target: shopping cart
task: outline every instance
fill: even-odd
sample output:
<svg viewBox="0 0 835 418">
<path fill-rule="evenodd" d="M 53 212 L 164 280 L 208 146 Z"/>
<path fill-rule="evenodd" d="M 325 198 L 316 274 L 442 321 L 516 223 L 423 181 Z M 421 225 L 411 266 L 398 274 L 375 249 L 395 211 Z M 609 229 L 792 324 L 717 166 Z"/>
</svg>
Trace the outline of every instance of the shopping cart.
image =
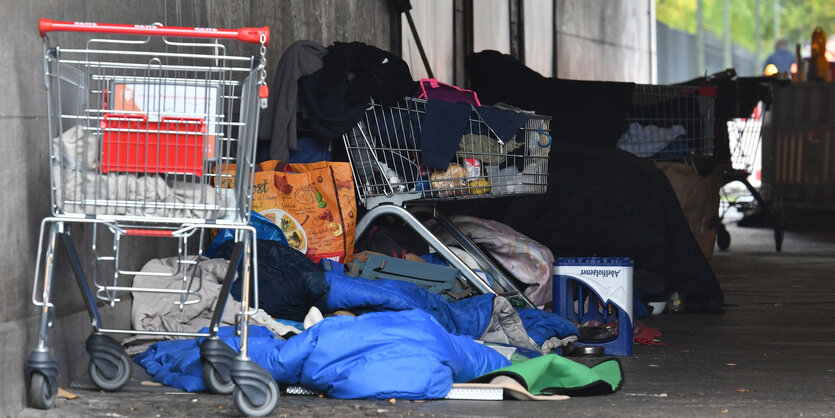
<svg viewBox="0 0 835 418">
<path fill-rule="evenodd" d="M 632 103 L 627 112 L 622 136 L 618 140 L 617 146 L 640 157 L 656 161 L 669 160 L 686 162 L 698 168 L 699 163 L 712 158 L 714 147 L 714 103 L 717 89 L 713 87 L 651 85 L 637 84 L 633 90 Z"/>
<path fill-rule="evenodd" d="M 773 222 L 776 251 L 781 251 L 784 234 L 784 223 L 779 211 L 767 202 L 760 192 L 760 184 L 752 185 L 751 178 L 761 164 L 762 128 L 767 109 L 763 102 L 759 102 L 749 118 L 735 118 L 727 121 L 730 151 L 731 167 L 724 171 L 724 186 L 734 182 L 740 182 L 745 186 L 750 197 L 734 191 L 726 191 L 727 187 L 721 188 L 722 194 L 719 219 L 717 226 L 717 244 L 720 249 L 725 250 L 730 246 L 731 238 L 723 222 L 725 216 L 731 207 L 744 211 L 750 210 L 754 205 L 751 199 L 755 201 L 758 209 L 766 214 Z M 759 184 L 759 179 L 753 179 Z"/>
<path fill-rule="evenodd" d="M 371 102 L 361 121 L 342 137 L 352 166 L 358 199 L 369 211 L 357 225 L 356 236 L 361 236 L 374 220 L 383 215 L 390 215 L 400 219 L 417 233 L 439 254 L 460 271 L 466 281 L 482 293 L 504 293 L 520 299 L 528 306 L 534 306 L 502 271 L 471 239 L 435 208 L 435 202 L 464 199 L 478 199 L 541 193 L 547 191 L 548 154 L 551 144 L 549 125 L 551 118 L 530 114 L 522 128 L 503 139 L 485 121 L 478 108 L 472 107 L 465 131 L 447 168 L 436 169 L 425 164 L 428 139 L 422 137 L 430 102 L 414 98 L 406 98 L 391 107 Z M 494 281 L 496 289 L 486 279 L 477 274 L 419 220 L 417 216 L 433 219 L 465 250 Z"/>
<path fill-rule="evenodd" d="M 205 384 L 212 392 L 233 394 L 237 406 L 245 415 L 263 415 L 272 411 L 278 400 L 278 386 L 269 374 L 247 356 L 247 319 L 257 311 L 257 291 L 255 231 L 249 224 L 259 101 L 265 105 L 267 93 L 264 79 L 269 28 L 217 29 L 50 21 L 43 19 L 38 23 L 43 43 L 51 169 L 50 183 L 52 216 L 42 219 L 32 302 L 41 309 L 39 342 L 27 361 L 29 400 L 34 407 L 45 409 L 52 407 L 57 393 L 58 366 L 49 351 L 46 339 L 54 317 L 53 282 L 58 237 L 63 240 L 94 329 L 86 342 L 91 380 L 104 391 L 118 391 L 129 381 L 132 362 L 119 342 L 105 334 L 147 334 L 171 337 L 204 337 L 201 352 Z M 96 301 L 112 307 L 132 293 L 149 292 L 171 300 L 181 308 L 199 301 L 202 284 L 195 265 L 210 230 L 221 228 L 234 230 L 235 246 L 208 332 L 164 332 L 106 328 Z M 131 244 L 155 245 L 163 238 L 178 246 L 177 272 L 165 276 L 182 283 L 177 289 L 131 287 L 131 277 L 141 273 L 125 268 Z M 217 338 L 218 326 L 236 274 L 241 282 L 242 308 L 238 318 L 240 345 L 238 352 Z M 92 287 L 75 246 L 71 229 L 79 224 L 92 224 Z M 227 52 L 233 48 L 244 49 L 234 41 L 260 45 L 260 54 L 236 56 Z M 226 163 L 237 163 L 235 174 L 216 169 Z M 250 303 L 250 286 L 254 286 L 255 302 Z M 39 280 L 43 261 L 43 283 Z"/>
</svg>

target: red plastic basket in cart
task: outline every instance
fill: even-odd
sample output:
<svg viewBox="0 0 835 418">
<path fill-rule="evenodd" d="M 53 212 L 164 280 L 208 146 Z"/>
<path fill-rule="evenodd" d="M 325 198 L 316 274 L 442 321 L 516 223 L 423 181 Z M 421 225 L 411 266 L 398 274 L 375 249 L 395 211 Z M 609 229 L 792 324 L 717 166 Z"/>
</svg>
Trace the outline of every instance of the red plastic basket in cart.
<svg viewBox="0 0 835 418">
<path fill-rule="evenodd" d="M 105 114 L 100 126 L 103 133 L 102 170 L 105 174 L 110 171 L 194 174 L 192 175 L 203 176 L 203 149 L 206 126 L 202 118 L 162 117 L 160 122 L 149 122 L 146 115 Z"/>
</svg>

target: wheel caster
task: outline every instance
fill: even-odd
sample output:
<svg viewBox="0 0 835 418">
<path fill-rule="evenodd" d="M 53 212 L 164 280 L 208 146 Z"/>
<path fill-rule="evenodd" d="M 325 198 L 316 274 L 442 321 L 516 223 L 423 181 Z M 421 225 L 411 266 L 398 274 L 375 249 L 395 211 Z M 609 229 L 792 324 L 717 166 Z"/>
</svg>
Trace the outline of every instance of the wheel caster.
<svg viewBox="0 0 835 418">
<path fill-rule="evenodd" d="M 41 373 L 35 372 L 31 375 L 29 387 L 29 402 L 32 407 L 39 409 L 46 410 L 51 408 L 56 400 L 57 390 L 51 388 L 48 379 Z"/>
<path fill-rule="evenodd" d="M 273 380 L 265 383 L 265 394 L 261 403 L 257 404 L 250 399 L 241 388 L 234 388 L 234 398 L 235 404 L 239 411 L 246 416 L 250 416 L 255 417 L 264 416 L 272 412 L 277 404 L 279 397 L 277 383 Z"/>
<path fill-rule="evenodd" d="M 119 357 L 115 365 L 108 366 L 112 369 L 110 371 L 100 367 L 95 360 L 91 359 L 89 366 L 89 374 L 92 381 L 101 389 L 108 392 L 117 391 L 123 388 L 127 383 L 130 378 L 131 373 L 131 361 L 127 354 L 123 353 Z M 99 362 L 109 361 L 109 359 L 100 359 Z M 111 368 L 115 366 L 115 370 Z"/>
<path fill-rule="evenodd" d="M 231 395 L 235 390 L 235 382 L 230 378 L 224 378 L 220 372 L 210 363 L 208 361 L 204 361 L 203 366 L 203 378 L 208 390 L 212 393 L 224 395 Z"/>
<path fill-rule="evenodd" d="M 784 230 L 782 225 L 777 225 L 774 229 L 774 235 L 776 251 L 781 252 L 783 240 L 784 240 Z"/>
<path fill-rule="evenodd" d="M 720 250 L 726 250 L 730 247 L 731 238 L 729 233 L 723 223 L 719 222 L 717 225 L 717 231 L 716 229 L 717 237 L 717 244 Z"/>
<path fill-rule="evenodd" d="M 29 403 L 32 407 L 45 410 L 51 408 L 55 401 L 58 390 L 58 378 L 59 372 L 57 364 L 48 351 L 39 350 L 35 350 L 31 352 L 27 361 L 26 372 L 28 379 L 28 397 Z"/>
<path fill-rule="evenodd" d="M 216 338 L 208 338 L 202 342 L 200 349 L 203 366 L 203 380 L 208 390 L 212 393 L 227 395 L 233 394 L 235 387 L 235 383 L 231 376 L 230 371 L 232 365 L 237 355 L 236 351 L 224 342 Z"/>
<path fill-rule="evenodd" d="M 263 416 L 269 414 L 275 407 L 279 399 L 278 386 L 273 377 L 263 368 L 250 360 L 235 358 L 230 369 L 230 375 L 235 384 L 234 395 L 235 404 L 241 413 L 247 416 Z"/>
</svg>

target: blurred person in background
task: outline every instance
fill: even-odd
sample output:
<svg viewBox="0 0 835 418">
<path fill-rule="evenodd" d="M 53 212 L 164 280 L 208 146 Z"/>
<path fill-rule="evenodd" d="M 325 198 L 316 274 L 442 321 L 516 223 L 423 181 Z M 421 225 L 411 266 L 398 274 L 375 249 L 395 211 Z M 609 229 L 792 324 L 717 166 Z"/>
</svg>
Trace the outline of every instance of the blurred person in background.
<svg viewBox="0 0 835 418">
<path fill-rule="evenodd" d="M 784 39 L 780 39 L 775 42 L 775 51 L 766 59 L 763 70 L 764 74 L 768 75 L 779 74 L 791 74 L 792 69 L 792 65 L 796 63 L 795 54 L 789 51 L 787 41 Z M 773 68 L 769 68 L 769 64 L 773 66 Z"/>
</svg>

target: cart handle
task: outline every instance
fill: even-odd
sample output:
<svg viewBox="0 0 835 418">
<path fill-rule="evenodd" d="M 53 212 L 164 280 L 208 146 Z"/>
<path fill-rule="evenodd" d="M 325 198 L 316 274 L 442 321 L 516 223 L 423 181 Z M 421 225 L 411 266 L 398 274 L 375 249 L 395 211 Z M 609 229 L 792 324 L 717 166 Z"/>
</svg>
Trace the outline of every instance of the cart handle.
<svg viewBox="0 0 835 418">
<path fill-rule="evenodd" d="M 41 38 L 45 37 L 47 33 L 53 31 L 102 33 L 132 35 L 165 36 L 178 36 L 183 37 L 206 38 L 236 39 L 243 42 L 268 45 L 269 41 L 269 27 L 265 26 L 261 28 L 247 27 L 236 29 L 227 29 L 146 25 L 111 24 L 107 23 L 83 22 L 69 22 L 55 21 L 41 18 L 38 25 Z"/>
<path fill-rule="evenodd" d="M 171 123 L 183 123 L 198 124 L 202 125 L 205 121 L 202 117 L 192 117 L 170 116 L 162 116 L 160 120 L 164 123 L 166 122 Z"/>
<path fill-rule="evenodd" d="M 143 122 L 147 122 L 147 115 L 143 114 L 123 114 L 105 113 L 101 124 L 104 128 L 106 123 L 111 119 L 126 120 L 134 120 Z"/>
<path fill-rule="evenodd" d="M 172 237 L 174 231 L 168 230 L 145 229 L 131 228 L 125 228 L 125 235 L 130 236 L 158 237 Z"/>
</svg>

